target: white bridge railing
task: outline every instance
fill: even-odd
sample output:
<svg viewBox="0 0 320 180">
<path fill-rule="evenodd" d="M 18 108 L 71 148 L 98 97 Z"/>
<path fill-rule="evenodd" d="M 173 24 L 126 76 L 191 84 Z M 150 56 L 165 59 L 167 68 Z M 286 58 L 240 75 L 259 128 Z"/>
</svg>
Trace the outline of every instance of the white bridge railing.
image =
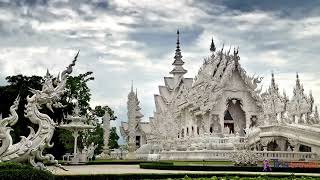
<svg viewBox="0 0 320 180">
<path fill-rule="evenodd" d="M 260 154 L 263 158 L 270 159 L 288 160 L 318 160 L 318 157 L 316 153 L 308 152 L 295 152 L 277 151 L 255 151 L 259 156 Z"/>
<path fill-rule="evenodd" d="M 216 161 L 223 160 L 230 160 L 230 157 L 237 151 L 229 150 L 202 150 L 200 151 L 163 151 L 160 155 L 160 160 L 195 160 L 199 161 L 206 160 L 206 161 L 210 160 L 214 161 L 215 159 Z M 319 159 L 316 153 L 308 152 L 296 152 L 276 151 L 252 151 L 258 155 L 263 159 L 269 159 L 290 160 L 317 160 Z"/>
</svg>

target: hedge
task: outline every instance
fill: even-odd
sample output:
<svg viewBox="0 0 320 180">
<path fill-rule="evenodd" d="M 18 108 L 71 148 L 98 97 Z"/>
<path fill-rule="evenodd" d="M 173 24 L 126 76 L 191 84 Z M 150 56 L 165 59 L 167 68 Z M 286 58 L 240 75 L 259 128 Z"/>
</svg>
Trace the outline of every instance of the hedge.
<svg viewBox="0 0 320 180">
<path fill-rule="evenodd" d="M 271 179 L 288 178 L 290 179 L 302 177 L 303 176 L 294 176 L 278 174 L 270 174 L 267 176 L 261 176 L 253 174 L 236 174 L 238 173 L 230 174 L 217 174 L 211 173 L 205 174 L 201 174 L 193 173 L 195 174 L 186 173 L 176 174 L 172 173 L 156 174 L 107 174 L 103 175 L 99 174 L 93 175 L 54 175 L 47 171 L 38 170 L 28 165 L 24 165 L 16 163 L 0 163 L 0 180 L 64 180 L 111 180 L 120 179 L 124 180 L 143 179 L 151 179 L 184 178 L 186 175 L 191 178 L 204 178 L 217 179 L 217 177 L 223 177 L 223 179 L 239 179 L 240 176 L 243 179 L 252 178 L 250 179 L 256 178 Z M 188 168 L 193 167 L 195 171 L 195 169 L 204 166 L 177 166 L 170 162 L 163 162 L 159 163 L 142 163 L 139 165 L 149 168 L 165 169 L 168 168 L 171 170 L 177 170 L 177 168 L 188 167 Z M 226 171 L 229 169 L 233 170 L 240 167 L 226 168 L 228 166 L 207 166 L 204 168 L 213 168 L 221 170 Z M 248 168 L 259 168 L 258 172 L 263 169 L 260 167 L 245 167 Z M 312 179 L 310 176 L 305 179 Z"/>
<path fill-rule="evenodd" d="M 7 180 L 53 180 L 56 178 L 55 177 L 52 173 L 48 171 L 40 170 L 34 168 L 28 165 L 24 165 L 17 163 L 0 163 L 0 179 Z"/>
<path fill-rule="evenodd" d="M 227 165 L 221 166 L 210 166 L 190 165 L 175 165 L 172 163 L 163 163 L 159 162 L 159 163 L 154 162 L 152 163 L 140 163 L 140 168 L 146 169 L 150 169 L 171 170 L 178 170 L 199 171 L 236 171 L 257 172 L 262 172 L 263 168 L 264 167 L 254 166 L 233 166 Z M 283 172 L 302 173 L 320 173 L 320 168 L 277 168 L 273 167 L 272 170 L 274 172 Z"/>
<path fill-rule="evenodd" d="M 242 179 L 240 180 L 246 180 L 250 179 L 251 180 L 255 179 L 262 180 L 266 179 L 273 180 L 281 179 L 282 180 L 289 180 L 296 179 L 294 180 L 302 179 L 306 180 L 311 179 L 320 179 L 317 177 L 302 176 L 274 174 L 270 175 L 266 175 L 244 174 L 190 174 L 186 174 L 180 173 L 182 174 L 128 174 L 100 175 L 83 175 L 61 176 L 56 176 L 56 180 L 118 180 L 118 179 L 122 180 L 155 179 L 185 179 L 189 180 L 192 178 L 199 178 L 199 180 L 205 180 L 209 179 L 213 180 L 217 179 L 234 180 Z"/>
<path fill-rule="evenodd" d="M 140 160 L 97 160 L 93 161 L 90 161 L 83 165 L 95 165 L 110 164 L 126 165 L 130 165 L 144 163 L 148 161 Z"/>
</svg>

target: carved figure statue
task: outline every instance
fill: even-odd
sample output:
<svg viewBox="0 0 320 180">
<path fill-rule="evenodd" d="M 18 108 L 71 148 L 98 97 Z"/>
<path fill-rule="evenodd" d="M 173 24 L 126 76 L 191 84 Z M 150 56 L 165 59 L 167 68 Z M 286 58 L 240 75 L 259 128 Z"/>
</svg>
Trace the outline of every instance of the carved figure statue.
<svg viewBox="0 0 320 180">
<path fill-rule="evenodd" d="M 53 112 L 52 106 L 57 107 L 62 107 L 61 103 L 59 103 L 60 97 L 64 94 L 67 77 L 72 71 L 72 67 L 75 65 L 79 52 L 78 52 L 71 64 L 67 68 L 66 70 L 61 73 L 61 76 L 56 77 L 56 86 L 53 85 L 53 78 L 48 71 L 41 91 L 40 90 L 30 89 L 33 95 L 27 97 L 27 103 L 25 107 L 25 117 L 29 119 L 34 124 L 39 126 L 36 133 L 32 127 L 29 127 L 31 133 L 26 137 L 22 136 L 20 142 L 13 144 L 12 138 L 10 134 L 11 128 L 18 120 L 18 116 L 15 111 L 18 109 L 19 98 L 18 96 L 13 106 L 10 107 L 11 116 L 0 121 L 0 138 L 2 142 L 0 149 L 0 161 L 29 162 L 33 166 L 40 169 L 46 168 L 42 162 L 46 161 L 55 165 L 61 167 L 55 159 L 53 155 L 49 154 L 42 155 L 44 150 L 53 146 L 50 142 L 57 124 L 46 114 L 40 112 L 41 106 L 44 105 Z"/>
</svg>

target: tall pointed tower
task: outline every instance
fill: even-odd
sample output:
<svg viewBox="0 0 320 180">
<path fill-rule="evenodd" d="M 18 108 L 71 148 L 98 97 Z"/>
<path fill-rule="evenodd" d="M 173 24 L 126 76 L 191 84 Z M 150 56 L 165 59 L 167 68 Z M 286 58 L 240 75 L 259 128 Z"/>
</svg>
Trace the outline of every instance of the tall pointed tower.
<svg viewBox="0 0 320 180">
<path fill-rule="evenodd" d="M 314 101 L 311 93 L 310 97 L 308 97 L 304 92 L 304 88 L 299 78 L 299 74 L 297 72 L 296 79 L 296 85 L 293 90 L 293 96 L 290 101 L 288 105 L 288 110 L 291 117 L 293 121 L 294 122 L 298 124 L 305 123 L 309 124 L 308 119 L 309 117 L 312 112 Z"/>
<path fill-rule="evenodd" d="M 179 34 L 179 30 L 177 30 L 177 38 L 176 49 L 174 59 L 175 59 L 173 63 L 172 64 L 174 67 L 170 74 L 173 74 L 175 84 L 176 83 L 177 83 L 179 79 L 183 77 L 183 75 L 187 73 L 187 69 L 186 71 L 183 67 L 184 61 L 183 62 L 180 48 Z"/>
<path fill-rule="evenodd" d="M 128 95 L 127 107 L 128 111 L 127 113 L 128 119 L 128 151 L 129 151 L 127 159 L 134 159 L 135 157 L 134 152 L 137 148 L 136 145 L 138 140 L 136 139 L 136 135 L 137 129 L 142 117 L 143 117 L 142 113 L 140 112 L 141 108 L 139 106 L 139 101 L 137 97 L 137 92 L 136 94 L 133 90 L 133 86 L 132 84 L 130 93 Z"/>
</svg>

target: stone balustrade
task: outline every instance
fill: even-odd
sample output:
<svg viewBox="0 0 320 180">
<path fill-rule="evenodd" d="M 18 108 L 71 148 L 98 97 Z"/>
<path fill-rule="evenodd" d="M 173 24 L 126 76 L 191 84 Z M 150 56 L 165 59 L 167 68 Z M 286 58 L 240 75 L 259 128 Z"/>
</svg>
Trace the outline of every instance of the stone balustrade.
<svg viewBox="0 0 320 180">
<path fill-rule="evenodd" d="M 262 157 L 266 159 L 271 159 L 288 160 L 318 160 L 319 158 L 317 154 L 316 153 L 308 152 L 296 152 L 278 151 L 255 151 L 255 153 L 256 153 Z"/>
<path fill-rule="evenodd" d="M 176 143 L 183 144 L 187 142 L 200 142 L 204 143 L 209 142 L 213 144 L 222 144 L 231 143 L 240 142 L 244 142 L 245 137 L 235 136 L 218 137 L 216 136 L 211 137 L 209 136 L 204 136 L 206 137 L 202 137 L 184 138 L 178 139 L 174 142 Z"/>
<path fill-rule="evenodd" d="M 200 161 L 204 160 L 209 161 L 221 161 L 226 160 L 226 161 L 230 160 L 230 157 L 237 151 L 229 150 L 203 150 L 199 151 L 163 151 L 160 155 L 160 159 L 163 160 L 195 160 Z M 316 153 L 308 152 L 296 152 L 276 151 L 251 151 L 256 154 L 260 157 L 264 159 L 269 159 L 290 160 L 290 161 L 297 160 L 318 160 L 319 158 Z"/>
<path fill-rule="evenodd" d="M 231 152 L 233 153 L 233 151 L 214 150 L 210 151 L 204 151 L 206 150 L 202 151 L 165 151 L 160 154 L 160 160 L 218 160 L 216 161 L 222 160 L 228 160 Z"/>
<path fill-rule="evenodd" d="M 110 158 L 113 159 L 125 159 L 125 158 L 127 155 L 128 151 L 122 151 L 118 149 L 114 150 L 113 149 L 110 153 Z"/>
</svg>

